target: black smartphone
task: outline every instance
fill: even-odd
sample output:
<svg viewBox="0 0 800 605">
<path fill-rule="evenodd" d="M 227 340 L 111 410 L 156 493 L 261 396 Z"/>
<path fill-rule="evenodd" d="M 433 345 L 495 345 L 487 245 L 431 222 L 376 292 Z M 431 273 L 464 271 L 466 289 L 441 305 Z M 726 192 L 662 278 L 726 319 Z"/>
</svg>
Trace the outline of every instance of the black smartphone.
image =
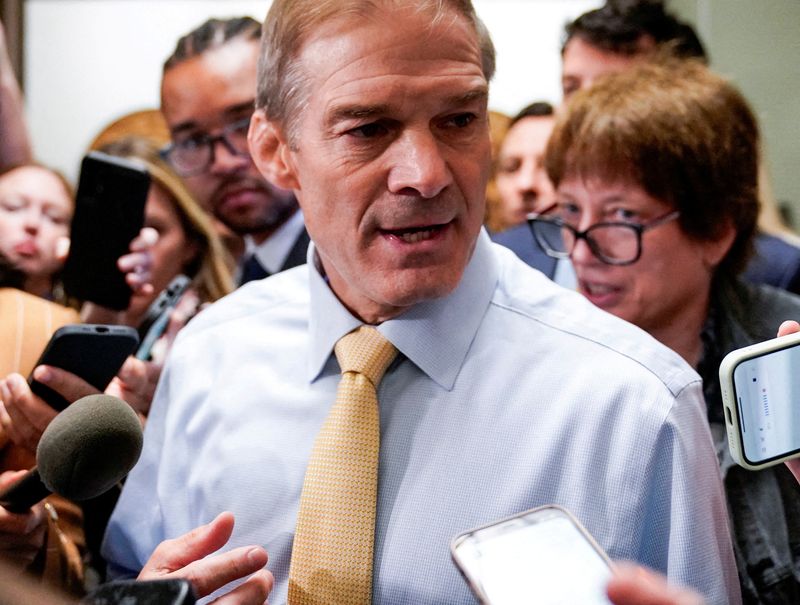
<svg viewBox="0 0 800 605">
<path fill-rule="evenodd" d="M 196 603 L 195 594 L 188 580 L 180 579 L 160 580 L 117 580 L 101 585 L 80 601 L 80 605 L 192 605 Z"/>
<path fill-rule="evenodd" d="M 140 343 L 135 356 L 145 361 L 149 360 L 153 345 L 163 333 L 168 324 L 171 310 L 175 307 L 192 281 L 185 275 L 181 274 L 176 276 L 151 304 L 138 328 Z"/>
<path fill-rule="evenodd" d="M 36 366 L 45 364 L 63 369 L 78 376 L 101 391 L 106 388 L 126 360 L 134 351 L 138 343 L 138 336 L 136 330 L 128 326 L 93 324 L 71 324 L 59 328 L 53 335 L 38 361 Z M 67 407 L 70 402 L 53 390 L 35 380 L 31 375 L 28 380 L 32 391 L 55 409 L 60 411 Z"/>
<path fill-rule="evenodd" d="M 564 508 L 548 504 L 467 532 L 454 539 L 451 545 L 451 553 L 454 561 L 482 605 L 518 605 L 522 603 L 535 603 L 539 605 L 581 604 L 586 605 L 611 605 L 604 590 L 612 574 L 611 564 L 605 553 L 579 521 Z"/>
<path fill-rule="evenodd" d="M 74 215 L 71 225 L 70 248 L 64 267 L 63 280 L 66 294 L 82 301 L 90 301 L 111 309 L 122 310 L 128 307 L 132 292 L 117 264 L 118 259 L 129 251 L 130 242 L 137 236 L 144 223 L 144 210 L 149 188 L 150 178 L 146 168 L 137 162 L 91 151 L 82 161 Z"/>
</svg>

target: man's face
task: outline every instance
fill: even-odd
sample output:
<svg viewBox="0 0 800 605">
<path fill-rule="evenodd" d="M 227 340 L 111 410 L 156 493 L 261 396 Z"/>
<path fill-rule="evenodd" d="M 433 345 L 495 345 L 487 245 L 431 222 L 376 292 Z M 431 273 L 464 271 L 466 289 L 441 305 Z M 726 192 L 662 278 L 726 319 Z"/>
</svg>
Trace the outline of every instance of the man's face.
<svg viewBox="0 0 800 605">
<path fill-rule="evenodd" d="M 201 138 L 205 135 L 216 135 L 226 126 L 252 116 L 256 82 L 257 41 L 235 39 L 227 43 L 176 65 L 165 72 L 162 83 L 162 110 L 175 144 Z M 183 178 L 186 184 L 197 200 L 235 233 L 257 235 L 270 232 L 290 214 L 295 206 L 293 195 L 268 183 L 258 171 L 247 153 L 239 155 L 233 154 L 221 142 L 215 142 L 213 160 L 200 174 Z"/>
<path fill-rule="evenodd" d="M 277 136 L 281 141 L 276 156 L 286 163 L 286 184 L 295 189 L 311 235 L 333 291 L 352 312 L 373 324 L 396 315 L 415 303 L 444 296 L 457 286 L 474 247 L 484 213 L 484 190 L 491 161 L 486 104 L 488 90 L 476 35 L 464 18 L 445 18 L 432 27 L 430 16 L 410 11 L 377 12 L 368 20 L 355 21 L 344 18 L 325 24 L 306 42 L 298 59 L 309 80 L 309 102 L 296 119 L 292 147 L 279 129 Z M 257 158 L 263 145 L 258 120 L 251 132 L 251 146 Z"/>
<path fill-rule="evenodd" d="M 619 54 L 596 47 L 576 36 L 567 43 L 562 56 L 562 90 L 564 102 L 568 100 L 570 96 L 579 90 L 589 87 L 598 78 L 604 75 L 625 70 L 631 66 L 640 59 L 643 53 L 652 48 L 653 43 L 644 37 L 641 43 L 642 53 L 631 55 Z"/>
<path fill-rule="evenodd" d="M 501 197 L 503 220 L 509 226 L 523 223 L 528 213 L 544 211 L 554 203 L 554 189 L 544 168 L 544 153 L 555 122 L 554 116 L 530 116 L 517 121 L 504 137 L 498 158 L 496 179 L 497 189 Z"/>
</svg>

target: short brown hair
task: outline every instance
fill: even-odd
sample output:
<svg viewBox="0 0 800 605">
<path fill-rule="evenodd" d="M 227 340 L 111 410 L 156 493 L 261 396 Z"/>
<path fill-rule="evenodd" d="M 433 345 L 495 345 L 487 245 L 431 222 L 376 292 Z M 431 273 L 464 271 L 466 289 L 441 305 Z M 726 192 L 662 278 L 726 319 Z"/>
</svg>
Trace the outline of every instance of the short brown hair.
<svg viewBox="0 0 800 605">
<path fill-rule="evenodd" d="M 680 211 L 680 226 L 686 234 L 699 240 L 716 240 L 728 220 L 736 230 L 735 242 L 717 269 L 717 275 L 736 275 L 743 269 L 751 249 L 759 208 L 758 191 L 759 137 L 757 121 L 747 102 L 735 87 L 699 62 L 663 60 L 648 62 L 600 79 L 591 87 L 577 93 L 557 120 L 546 151 L 545 163 L 548 174 L 555 186 L 568 177 L 630 183 L 640 186 L 651 196 L 670 204 Z"/>
<path fill-rule="evenodd" d="M 437 22 L 449 8 L 467 19 L 474 27 L 481 47 L 483 72 L 488 82 L 495 70 L 495 51 L 488 31 L 477 16 L 470 0 L 274 0 L 264 22 L 259 62 L 256 107 L 263 110 L 268 118 L 287 128 L 290 116 L 295 115 L 304 102 L 305 82 L 297 61 L 302 46 L 314 28 L 331 19 L 345 15 L 363 15 L 368 14 L 387 4 L 416 4 L 419 10 L 430 10 L 433 14 L 432 22 Z"/>
</svg>

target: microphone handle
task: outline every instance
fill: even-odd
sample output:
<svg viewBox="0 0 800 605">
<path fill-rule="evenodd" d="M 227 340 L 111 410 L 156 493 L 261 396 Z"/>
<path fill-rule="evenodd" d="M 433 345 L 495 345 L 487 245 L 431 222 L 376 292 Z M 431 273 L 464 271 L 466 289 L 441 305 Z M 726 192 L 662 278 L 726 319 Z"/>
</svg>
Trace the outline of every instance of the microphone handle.
<svg viewBox="0 0 800 605">
<path fill-rule="evenodd" d="M 52 493 L 45 485 L 42 481 L 37 469 L 33 468 L 18 481 L 2 492 L 0 492 L 0 505 L 10 512 L 19 514 L 27 512 L 31 507 Z"/>
</svg>

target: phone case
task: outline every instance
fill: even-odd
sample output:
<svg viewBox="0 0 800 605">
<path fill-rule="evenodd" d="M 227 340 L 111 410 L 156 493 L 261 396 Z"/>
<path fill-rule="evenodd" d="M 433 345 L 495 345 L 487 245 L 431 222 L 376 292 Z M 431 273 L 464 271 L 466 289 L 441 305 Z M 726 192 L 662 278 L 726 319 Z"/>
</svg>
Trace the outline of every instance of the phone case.
<svg viewBox="0 0 800 605">
<path fill-rule="evenodd" d="M 543 514 L 554 513 L 568 520 L 583 537 L 590 546 L 609 567 L 613 569 L 613 564 L 602 548 L 574 515 L 565 508 L 555 504 L 551 504 L 530 509 L 518 514 L 507 517 L 491 523 L 486 524 L 463 533 L 453 539 L 450 547 L 452 560 L 476 597 L 482 605 L 492 605 L 484 591 L 479 579 L 472 576 L 459 557 L 458 550 L 460 544 L 465 540 L 477 534 L 522 518 Z"/>
<path fill-rule="evenodd" d="M 136 162 L 91 151 L 83 160 L 76 199 L 75 213 L 71 225 L 71 243 L 63 274 L 64 285 L 67 294 L 82 301 L 90 301 L 111 309 L 123 310 L 129 305 L 131 290 L 117 264 L 119 257 L 128 253 L 131 240 L 137 236 L 144 223 L 144 211 L 150 180 L 147 170 Z"/>
<path fill-rule="evenodd" d="M 720 364 L 719 375 L 729 447 L 732 458 L 739 465 L 750 470 L 758 470 L 781 463 L 788 459 L 800 457 L 800 452 L 795 452 L 769 459 L 762 462 L 755 462 L 747 459 L 742 438 L 742 420 L 737 400 L 737 395 L 734 380 L 734 371 L 744 361 L 785 349 L 800 345 L 800 333 L 796 333 L 737 349 L 727 354 Z"/>
<path fill-rule="evenodd" d="M 191 283 L 190 278 L 182 274 L 178 274 L 151 304 L 145 314 L 144 318 L 137 329 L 140 340 L 140 344 L 135 356 L 145 361 L 149 360 L 152 347 L 161 336 L 167 327 L 171 310 L 176 306 Z"/>
<path fill-rule="evenodd" d="M 102 392 L 117 373 L 128 356 L 133 353 L 138 343 L 138 336 L 135 329 L 127 326 L 92 324 L 71 324 L 58 329 L 53 335 L 35 366 L 45 364 L 60 368 L 75 374 Z M 53 390 L 35 380 L 30 376 L 29 381 L 32 391 L 55 409 L 60 411 L 67 407 L 70 402 Z"/>
</svg>

